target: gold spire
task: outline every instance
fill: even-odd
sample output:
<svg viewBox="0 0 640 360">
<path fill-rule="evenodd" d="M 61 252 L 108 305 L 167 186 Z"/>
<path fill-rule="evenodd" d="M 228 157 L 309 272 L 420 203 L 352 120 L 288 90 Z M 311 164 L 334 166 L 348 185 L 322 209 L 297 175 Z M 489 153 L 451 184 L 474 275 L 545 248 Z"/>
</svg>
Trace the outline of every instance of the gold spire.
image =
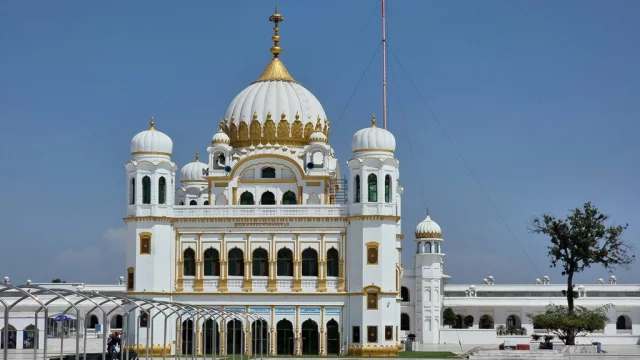
<svg viewBox="0 0 640 360">
<path fill-rule="evenodd" d="M 289 81 L 295 81 L 284 65 L 279 59 L 280 54 L 282 49 L 279 45 L 280 41 L 279 26 L 280 22 L 284 21 L 283 15 L 278 12 L 277 7 L 273 14 L 269 17 L 269 21 L 274 23 L 272 39 L 273 44 L 270 50 L 273 56 L 272 60 L 266 67 L 262 73 L 256 81 L 268 81 L 272 80 Z"/>
<path fill-rule="evenodd" d="M 199 152 L 195 152 L 194 159 L 194 161 L 199 161 Z"/>
<path fill-rule="evenodd" d="M 149 122 L 149 130 L 155 130 L 155 124 L 156 126 L 155 117 L 153 116 L 151 116 Z"/>
<path fill-rule="evenodd" d="M 371 114 L 371 127 L 376 127 L 376 118 L 375 114 Z"/>
</svg>

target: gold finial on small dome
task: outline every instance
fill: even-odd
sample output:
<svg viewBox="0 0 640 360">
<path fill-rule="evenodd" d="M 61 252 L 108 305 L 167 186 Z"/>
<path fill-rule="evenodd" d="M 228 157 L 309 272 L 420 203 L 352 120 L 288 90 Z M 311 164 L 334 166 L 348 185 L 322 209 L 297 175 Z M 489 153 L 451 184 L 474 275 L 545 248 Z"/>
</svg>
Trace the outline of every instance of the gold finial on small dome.
<svg viewBox="0 0 640 360">
<path fill-rule="evenodd" d="M 371 114 L 371 127 L 375 127 L 377 126 L 376 123 L 376 118 L 375 114 Z"/>
<path fill-rule="evenodd" d="M 153 116 L 151 116 L 149 120 L 149 130 L 155 130 L 156 120 L 155 122 L 155 117 Z"/>
<path fill-rule="evenodd" d="M 196 151 L 194 157 L 194 161 L 199 161 L 199 152 Z"/>
</svg>

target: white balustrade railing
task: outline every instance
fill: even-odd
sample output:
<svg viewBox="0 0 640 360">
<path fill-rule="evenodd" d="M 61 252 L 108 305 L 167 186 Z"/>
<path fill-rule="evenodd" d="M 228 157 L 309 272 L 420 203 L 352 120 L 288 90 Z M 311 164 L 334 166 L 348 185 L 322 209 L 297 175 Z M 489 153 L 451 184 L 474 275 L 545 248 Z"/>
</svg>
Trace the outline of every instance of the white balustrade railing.
<svg viewBox="0 0 640 360">
<path fill-rule="evenodd" d="M 173 213 L 175 217 L 195 218 L 222 217 L 238 218 L 265 217 L 339 217 L 347 215 L 347 210 L 345 206 L 341 205 L 282 205 L 270 206 L 256 205 L 244 206 L 240 205 L 234 206 L 174 206 Z"/>
</svg>

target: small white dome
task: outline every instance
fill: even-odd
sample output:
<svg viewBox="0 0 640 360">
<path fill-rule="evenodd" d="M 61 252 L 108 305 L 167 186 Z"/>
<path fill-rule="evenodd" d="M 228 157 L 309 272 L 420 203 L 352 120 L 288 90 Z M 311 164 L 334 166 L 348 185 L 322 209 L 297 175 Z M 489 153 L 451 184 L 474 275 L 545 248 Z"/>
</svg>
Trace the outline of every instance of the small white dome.
<svg viewBox="0 0 640 360">
<path fill-rule="evenodd" d="M 385 129 L 377 127 L 375 122 L 375 118 L 374 116 L 370 127 L 358 130 L 353 136 L 352 141 L 352 152 L 367 151 L 381 151 L 394 152 L 396 145 L 395 137 L 392 133 Z"/>
<path fill-rule="evenodd" d="M 316 132 L 311 133 L 309 139 L 310 143 L 325 143 L 327 142 L 327 138 L 326 135 L 319 131 L 314 131 Z"/>
<path fill-rule="evenodd" d="M 442 232 L 440 226 L 436 222 L 432 220 L 430 216 L 427 216 L 424 220 L 417 225 L 415 235 L 417 239 L 442 239 Z"/>
<path fill-rule="evenodd" d="M 180 172 L 181 176 L 181 182 L 206 181 L 206 177 L 205 173 L 208 168 L 208 164 L 199 161 L 199 157 L 197 153 L 193 161 L 187 164 L 182 167 Z"/>
<path fill-rule="evenodd" d="M 162 155 L 171 156 L 172 152 L 173 142 L 169 136 L 155 128 L 155 121 L 152 119 L 149 124 L 149 129 L 141 132 L 137 134 L 132 138 L 130 148 L 133 155 L 139 154 L 158 155 Z"/>
<path fill-rule="evenodd" d="M 213 135 L 212 142 L 214 144 L 226 144 L 226 145 L 230 144 L 230 139 L 228 135 L 220 128 L 217 133 Z"/>
</svg>

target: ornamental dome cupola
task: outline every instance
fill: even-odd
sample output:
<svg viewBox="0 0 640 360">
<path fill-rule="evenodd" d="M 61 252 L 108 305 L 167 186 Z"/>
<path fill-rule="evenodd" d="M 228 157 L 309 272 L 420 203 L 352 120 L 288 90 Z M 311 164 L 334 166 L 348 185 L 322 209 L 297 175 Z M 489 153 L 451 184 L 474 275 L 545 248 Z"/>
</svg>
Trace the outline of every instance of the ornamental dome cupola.
<svg viewBox="0 0 640 360">
<path fill-rule="evenodd" d="M 138 133 L 132 138 L 130 146 L 132 156 L 133 155 L 170 157 L 172 153 L 173 143 L 170 137 L 156 128 L 155 120 L 151 118 L 148 129 Z"/>
<path fill-rule="evenodd" d="M 261 144 L 274 144 L 303 146 L 308 143 L 311 133 L 319 131 L 327 135 L 329 125 L 323 107 L 315 96 L 293 78 L 279 57 L 281 51 L 280 44 L 279 23 L 283 21 L 284 17 L 276 11 L 268 20 L 274 23 L 272 40 L 274 44 L 271 48 L 272 58 L 258 79 L 243 90 L 231 101 L 224 115 L 223 130 L 229 135 L 231 147 L 244 147 Z"/>
<path fill-rule="evenodd" d="M 206 174 L 208 170 L 208 164 L 199 161 L 199 155 L 200 154 L 196 153 L 193 161 L 183 166 L 180 171 L 180 179 L 182 183 L 197 182 L 206 182 Z"/>
<path fill-rule="evenodd" d="M 353 136 L 352 141 L 352 150 L 354 153 L 371 151 L 380 152 L 394 152 L 396 147 L 396 143 L 394 135 L 392 133 L 385 129 L 377 127 L 375 116 L 372 116 L 371 122 L 371 126 L 357 131 Z"/>
<path fill-rule="evenodd" d="M 313 143 L 326 144 L 327 142 L 327 136 L 323 133 L 320 131 L 315 131 L 310 135 L 309 139 L 309 143 Z"/>
<path fill-rule="evenodd" d="M 222 124 L 219 128 L 218 132 L 212 137 L 212 144 L 217 145 L 221 144 L 228 145 L 230 144 L 230 139 L 228 135 L 224 132 Z"/>
<path fill-rule="evenodd" d="M 436 222 L 432 220 L 429 214 L 426 218 L 417 225 L 415 235 L 417 239 L 442 239 L 442 233 L 441 228 Z"/>
</svg>

